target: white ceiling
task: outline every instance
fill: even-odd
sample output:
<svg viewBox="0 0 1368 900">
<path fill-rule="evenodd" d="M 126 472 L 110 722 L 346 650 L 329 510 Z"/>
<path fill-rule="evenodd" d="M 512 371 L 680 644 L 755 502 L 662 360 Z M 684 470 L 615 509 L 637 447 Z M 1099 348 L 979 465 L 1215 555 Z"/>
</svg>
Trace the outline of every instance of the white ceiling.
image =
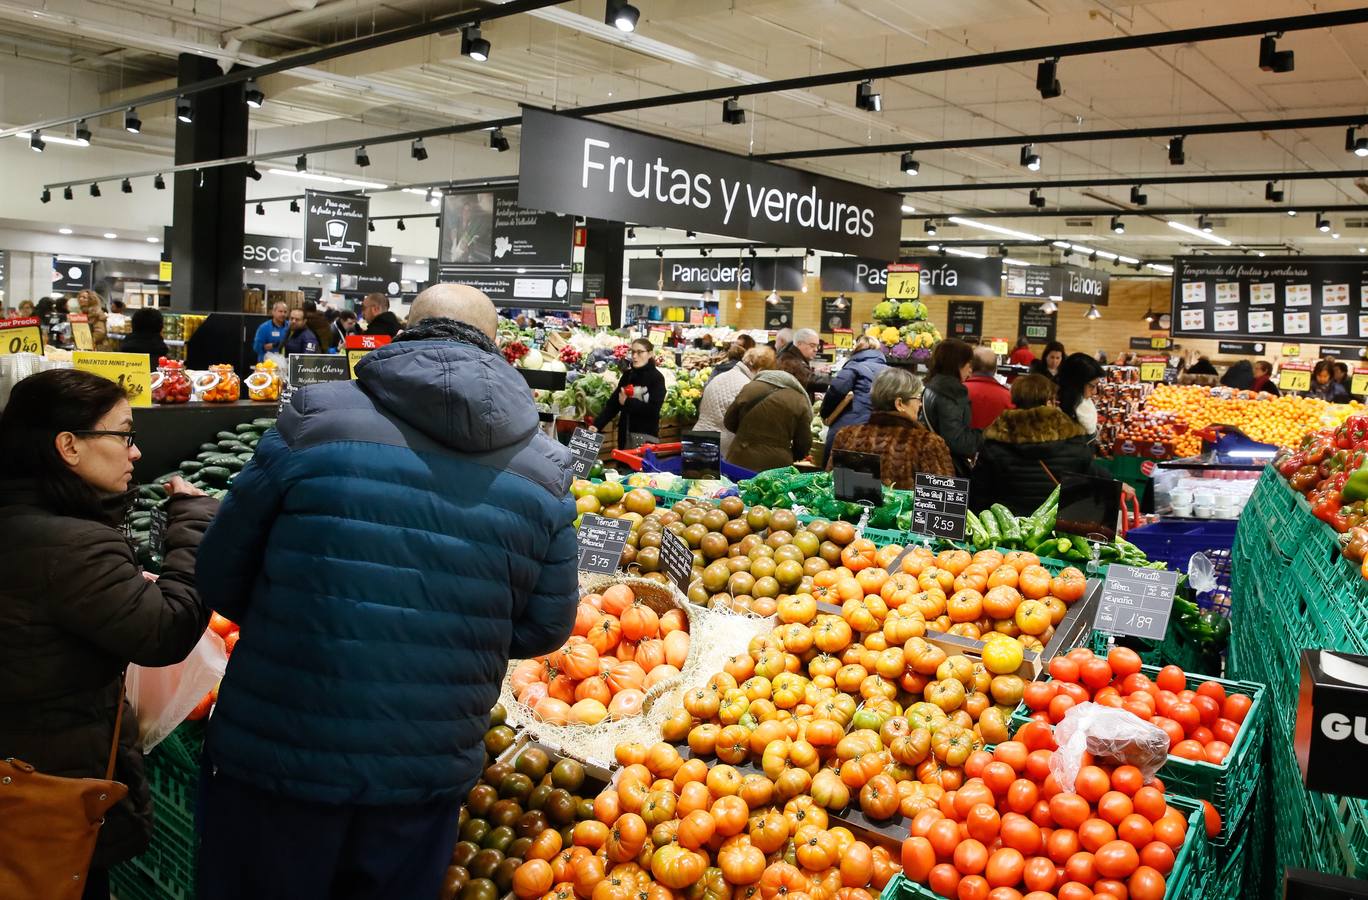
<svg viewBox="0 0 1368 900">
<path fill-rule="evenodd" d="M 457 35 L 415 39 L 262 80 L 269 100 L 251 119 L 255 151 L 516 115 L 520 102 L 570 107 L 897 63 L 1352 8 L 1346 0 L 858 0 L 634 0 L 643 12 L 637 33 L 625 36 L 603 22 L 603 0 L 576 0 L 483 25 L 494 52 L 485 65 L 462 58 Z M 694 103 L 609 115 L 603 119 L 741 153 L 973 137 L 1368 113 L 1368 25 L 1290 33 L 1278 45 L 1296 52 L 1296 72 L 1275 75 L 1257 69 L 1258 37 L 1063 59 L 1058 69 L 1064 96 L 1043 102 L 1035 90 L 1034 62 L 879 81 L 884 110 L 876 115 L 855 110 L 853 83 L 741 99 L 749 120 L 741 127 L 722 125 L 719 103 Z M 0 0 L 0 124 L 9 126 L 113 103 L 172 85 L 177 52 L 233 57 L 248 65 L 486 3 L 393 2 L 228 0 L 211 5 L 179 0 Z M 1035 177 L 1018 166 L 1018 146 L 924 152 L 916 179 L 899 172 L 897 154 L 802 159 L 788 164 L 880 186 L 983 183 L 975 192 L 908 194 L 919 215 L 1023 210 L 1027 191 L 993 189 L 992 183 L 1027 178 L 1121 178 L 1358 168 L 1360 161 L 1343 150 L 1343 129 L 1188 137 L 1185 167 L 1168 165 L 1164 139 L 1038 145 L 1044 167 Z M 516 154 L 472 154 L 483 134 L 428 142 L 432 160 L 412 164 L 405 145 L 373 150 L 365 178 L 393 184 L 506 173 Z M 1220 249 L 1138 215 L 1128 216 L 1125 236 L 1111 235 L 1105 215 L 1084 226 L 1032 215 L 992 222 L 1045 237 L 1090 243 L 1123 254 L 1154 259 L 1197 246 Z M 1355 253 L 1368 232 L 1333 215 L 1341 240 L 1316 232 L 1309 216 L 1225 216 L 1216 232 L 1251 249 Z M 1151 206 L 1265 206 L 1262 182 L 1146 187 Z M 167 159 L 174 126 L 169 104 L 141 109 L 145 133 L 130 141 L 111 120 L 98 124 L 96 138 Z M 1365 203 L 1368 183 L 1342 179 L 1283 183 L 1289 203 L 1315 206 Z M 1127 187 L 1045 190 L 1049 207 L 1130 210 Z M 326 171 L 357 177 L 348 151 L 328 155 Z M 993 237 L 971 228 L 941 227 L 941 239 Z M 56 154 L 43 154 L 41 180 L 60 180 Z M 921 220 L 905 227 L 907 239 L 923 239 Z M 53 206 L 38 207 L 36 218 L 67 214 Z M 0 196 L 0 216 L 22 216 Z"/>
</svg>

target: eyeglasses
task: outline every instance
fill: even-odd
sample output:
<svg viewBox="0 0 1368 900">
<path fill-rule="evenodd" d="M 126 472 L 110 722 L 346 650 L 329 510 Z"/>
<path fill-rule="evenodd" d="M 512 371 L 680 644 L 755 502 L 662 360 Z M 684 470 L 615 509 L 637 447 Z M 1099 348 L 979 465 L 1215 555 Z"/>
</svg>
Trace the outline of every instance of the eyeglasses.
<svg viewBox="0 0 1368 900">
<path fill-rule="evenodd" d="M 135 444 L 136 434 L 135 430 L 123 431 L 101 430 L 80 430 L 71 432 L 78 436 L 114 436 L 123 439 L 127 447 L 131 448 Z"/>
<path fill-rule="evenodd" d="M 631 352 L 634 355 L 649 355 L 652 351 L 645 349 L 632 349 Z"/>
</svg>

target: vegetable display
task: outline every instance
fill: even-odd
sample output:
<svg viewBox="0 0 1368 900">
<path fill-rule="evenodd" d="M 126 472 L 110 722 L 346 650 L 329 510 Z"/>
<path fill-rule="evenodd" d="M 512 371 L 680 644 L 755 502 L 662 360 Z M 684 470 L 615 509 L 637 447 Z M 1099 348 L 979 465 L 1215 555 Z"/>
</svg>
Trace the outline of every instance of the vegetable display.
<svg viewBox="0 0 1368 900">
<path fill-rule="evenodd" d="M 746 504 L 779 509 L 799 509 L 808 514 L 858 523 L 867 509 L 858 504 L 836 500 L 833 493 L 832 475 L 828 472 L 800 473 L 796 468 L 787 467 L 761 472 L 741 485 L 741 496 Z M 906 530 L 912 522 L 912 493 L 883 487 L 883 504 L 868 510 L 867 526 L 872 528 Z"/>
</svg>

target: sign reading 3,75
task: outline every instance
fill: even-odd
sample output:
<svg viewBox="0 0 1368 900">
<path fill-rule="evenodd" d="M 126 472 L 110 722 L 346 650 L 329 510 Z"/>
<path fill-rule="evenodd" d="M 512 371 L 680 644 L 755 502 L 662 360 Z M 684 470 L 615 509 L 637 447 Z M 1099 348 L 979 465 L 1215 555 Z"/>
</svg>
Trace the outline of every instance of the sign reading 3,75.
<svg viewBox="0 0 1368 900">
<path fill-rule="evenodd" d="M 0 355 L 11 355 L 21 353 L 42 354 L 43 348 L 42 330 L 40 319 L 36 317 L 0 319 Z"/>
</svg>

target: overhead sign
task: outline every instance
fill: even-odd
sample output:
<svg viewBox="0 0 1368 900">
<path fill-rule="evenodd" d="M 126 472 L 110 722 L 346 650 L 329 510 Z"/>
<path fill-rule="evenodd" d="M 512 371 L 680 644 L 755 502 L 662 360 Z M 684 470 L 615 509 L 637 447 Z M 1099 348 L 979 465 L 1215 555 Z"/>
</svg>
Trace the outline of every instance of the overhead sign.
<svg viewBox="0 0 1368 900">
<path fill-rule="evenodd" d="M 1108 569 L 1094 623 L 1096 629 L 1113 635 L 1125 635 L 1161 641 L 1165 636 L 1179 577 L 1179 572 L 1113 564 Z"/>
<path fill-rule="evenodd" d="M 53 260 L 52 285 L 52 290 L 59 293 L 74 292 L 91 287 L 93 263 L 88 260 L 75 260 L 58 257 Z"/>
<path fill-rule="evenodd" d="M 1104 306 L 1108 304 L 1109 294 L 1110 274 L 1106 271 L 1087 269 L 1070 265 L 1058 267 L 1059 275 L 1060 297 L 1066 302 L 1086 303 Z"/>
<path fill-rule="evenodd" d="M 1174 261 L 1172 308 L 1175 335 L 1278 341 L 1311 342 L 1318 338 L 1342 346 L 1357 347 L 1368 342 L 1368 304 L 1364 297 L 1368 276 L 1368 262 L 1358 257 L 1295 257 L 1249 260 L 1243 257 L 1177 257 Z"/>
<path fill-rule="evenodd" d="M 516 188 L 493 191 L 445 194 L 442 199 L 436 281 L 468 284 L 484 290 L 495 302 L 529 301 L 528 306 L 563 306 L 569 303 L 575 239 L 574 217 L 521 206 Z M 585 296 L 595 296 L 586 284 Z"/>
<path fill-rule="evenodd" d="M 949 301 L 948 306 L 948 336 L 961 339 L 981 336 L 983 331 L 983 301 Z"/>
<path fill-rule="evenodd" d="M 690 292 L 733 290 L 754 291 L 800 291 L 804 288 L 803 257 L 792 256 L 731 260 L 715 257 L 634 257 L 628 261 L 628 286 L 634 290 Z"/>
<path fill-rule="evenodd" d="M 349 194 L 335 194 L 306 190 L 304 257 L 305 262 L 361 265 L 367 261 L 368 215 L 369 197 Z"/>
<path fill-rule="evenodd" d="M 362 293 L 382 293 L 389 297 L 399 297 L 402 290 L 402 265 L 396 258 L 392 257 L 390 247 L 372 246 L 367 249 L 364 267 L 353 271 L 341 270 L 338 275 L 338 290 L 343 292 Z"/>
<path fill-rule="evenodd" d="M 117 384 L 125 391 L 131 406 L 145 407 L 152 406 L 150 362 L 148 355 L 143 353 L 90 352 L 75 351 L 72 356 L 72 365 L 74 369 L 93 373 Z"/>
<path fill-rule="evenodd" d="M 398 262 L 391 263 L 392 248 L 379 245 L 368 245 L 363 264 L 359 266 L 350 264 L 308 263 L 305 258 L 305 245 L 303 239 L 269 235 L 243 234 L 243 265 L 245 269 L 262 270 L 277 269 L 279 273 L 318 274 L 338 272 L 343 273 L 356 273 L 370 270 L 373 263 L 379 265 L 383 260 L 383 268 L 377 271 L 387 271 L 392 264 L 398 272 Z"/>
<path fill-rule="evenodd" d="M 1368 347 L 1358 346 L 1349 346 L 1337 344 L 1321 344 L 1318 355 L 1323 358 L 1328 357 L 1333 357 L 1340 360 L 1351 359 L 1363 359 L 1368 352 Z"/>
<path fill-rule="evenodd" d="M 1166 350 L 1172 347 L 1173 343 L 1170 338 L 1162 336 L 1153 336 L 1149 337 L 1133 337 L 1129 339 L 1129 348 L 1133 350 Z M 1223 342 L 1220 347 L 1224 348 L 1227 345 Z M 1227 352 L 1223 348 L 1220 352 Z"/>
<path fill-rule="evenodd" d="M 1019 304 L 1019 315 L 1018 334 L 1024 336 L 1032 343 L 1047 343 L 1056 340 L 1057 314 L 1044 313 L 1041 309 L 1043 303 L 1034 303 L 1024 302 Z"/>
<path fill-rule="evenodd" d="M 1051 266 L 1021 266 L 1007 265 L 1004 270 L 1006 277 L 1003 283 L 1003 292 L 1006 296 L 1044 299 L 1062 296 L 1059 270 Z"/>
<path fill-rule="evenodd" d="M 832 333 L 840 331 L 849 331 L 852 326 L 852 301 L 843 295 L 822 297 L 821 326 L 819 330 L 825 333 Z"/>
<path fill-rule="evenodd" d="M 940 255 L 901 259 L 900 264 L 914 264 L 920 267 L 919 298 L 948 295 L 998 297 L 1002 295 L 1002 263 L 1000 258 L 979 259 Z M 821 264 L 821 290 L 825 292 L 853 292 L 876 293 L 888 296 L 888 265 L 875 259 L 838 257 L 823 257 Z"/>
<path fill-rule="evenodd" d="M 773 245 L 820 249 L 890 260 L 898 256 L 902 225 L 900 197 L 894 193 L 596 122 L 524 107 L 522 118 L 519 200 L 520 206 L 626 222 L 639 222 L 744 238 Z"/>
</svg>

